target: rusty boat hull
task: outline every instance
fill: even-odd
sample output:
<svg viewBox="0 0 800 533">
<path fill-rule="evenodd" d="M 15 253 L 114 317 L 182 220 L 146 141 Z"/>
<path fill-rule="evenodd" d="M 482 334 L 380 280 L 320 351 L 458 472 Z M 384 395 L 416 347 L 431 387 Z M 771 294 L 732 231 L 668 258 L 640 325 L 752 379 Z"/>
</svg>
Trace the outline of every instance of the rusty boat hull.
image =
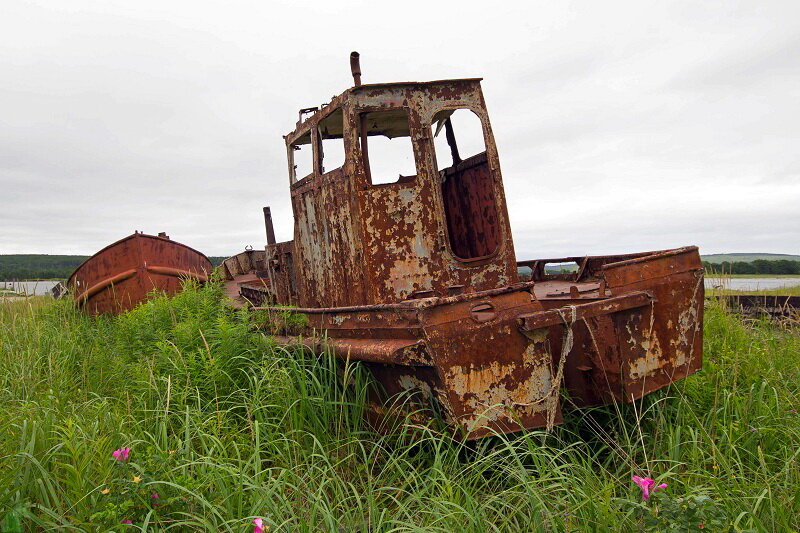
<svg viewBox="0 0 800 533">
<path fill-rule="evenodd" d="M 670 385 L 698 371 L 702 366 L 704 291 L 704 273 L 698 249 L 694 246 L 670 250 L 624 255 L 565 258 L 553 260 L 523 261 L 518 265 L 531 267 L 536 296 L 546 311 L 522 319 L 521 329 L 530 337 L 536 339 L 546 334 L 554 354 L 565 353 L 563 381 L 571 402 L 578 407 L 630 402 Z M 547 275 L 544 264 L 571 260 L 579 268 L 572 274 Z M 565 352 L 564 342 L 568 336 L 569 350 Z"/>
<path fill-rule="evenodd" d="M 193 279 L 204 282 L 212 270 L 212 264 L 204 254 L 183 244 L 171 240 L 164 233 L 156 236 L 137 232 L 106 247 L 82 263 L 72 274 L 67 283 L 77 305 L 90 315 L 116 315 L 134 308 L 156 291 L 173 295 L 180 291 L 184 279 Z"/>
<path fill-rule="evenodd" d="M 219 274 L 219 278 L 223 281 L 226 295 L 236 308 L 245 305 L 259 305 L 269 302 L 271 295 L 267 270 L 265 250 L 255 250 L 251 248 L 230 257 L 226 258 L 216 270 Z"/>
<path fill-rule="evenodd" d="M 674 383 L 700 370 L 702 359 L 703 271 L 696 246 L 672 250 L 617 256 L 600 256 L 519 262 L 520 267 L 533 267 L 529 280 L 497 289 L 471 292 L 455 296 L 411 299 L 398 303 L 330 308 L 289 308 L 281 306 L 265 306 L 257 308 L 278 315 L 288 310 L 306 315 L 309 328 L 295 335 L 277 335 L 278 342 L 285 344 L 302 343 L 314 349 L 331 349 L 339 358 L 362 362 L 379 384 L 369 403 L 373 421 L 385 419 L 394 406 L 420 420 L 437 419 L 468 439 L 560 424 L 564 389 L 570 406 L 581 407 L 628 403 Z M 574 261 L 579 267 L 575 273 L 551 275 L 540 266 L 559 261 Z"/>
</svg>

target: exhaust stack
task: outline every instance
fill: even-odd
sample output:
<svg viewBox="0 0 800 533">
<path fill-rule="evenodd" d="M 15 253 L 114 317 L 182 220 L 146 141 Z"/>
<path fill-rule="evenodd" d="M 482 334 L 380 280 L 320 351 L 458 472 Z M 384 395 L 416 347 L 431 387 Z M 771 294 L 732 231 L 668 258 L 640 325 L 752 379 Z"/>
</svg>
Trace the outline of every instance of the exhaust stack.
<svg viewBox="0 0 800 533">
<path fill-rule="evenodd" d="M 350 66 L 352 75 L 354 80 L 354 84 L 356 87 L 361 86 L 361 78 L 360 55 L 358 52 L 354 51 L 350 53 Z"/>
<path fill-rule="evenodd" d="M 270 207 L 263 207 L 263 211 L 265 222 L 266 233 L 267 239 L 267 244 L 272 245 L 276 243 L 272 220 Z"/>
</svg>

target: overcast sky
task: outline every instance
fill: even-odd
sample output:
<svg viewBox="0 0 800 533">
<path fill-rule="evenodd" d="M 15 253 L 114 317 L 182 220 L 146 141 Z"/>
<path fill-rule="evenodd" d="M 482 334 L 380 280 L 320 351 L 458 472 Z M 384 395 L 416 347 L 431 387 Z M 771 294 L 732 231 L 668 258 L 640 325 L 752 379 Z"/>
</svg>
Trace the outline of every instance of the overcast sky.
<svg viewBox="0 0 800 533">
<path fill-rule="evenodd" d="M 283 135 L 294 128 L 298 108 L 320 105 L 352 84 L 347 58 L 351 50 L 361 51 L 364 83 L 481 76 L 499 152 L 518 258 L 631 252 L 697 244 L 703 253 L 742 252 L 800 253 L 800 2 L 480 2 L 269 2 L 27 1 L 3 0 L 0 4 L 0 253 L 92 253 L 137 229 L 150 233 L 162 232 L 209 255 L 232 255 L 248 244 L 261 248 L 265 242 L 261 206 L 272 206 L 278 240 L 291 239 L 292 227 Z"/>
</svg>

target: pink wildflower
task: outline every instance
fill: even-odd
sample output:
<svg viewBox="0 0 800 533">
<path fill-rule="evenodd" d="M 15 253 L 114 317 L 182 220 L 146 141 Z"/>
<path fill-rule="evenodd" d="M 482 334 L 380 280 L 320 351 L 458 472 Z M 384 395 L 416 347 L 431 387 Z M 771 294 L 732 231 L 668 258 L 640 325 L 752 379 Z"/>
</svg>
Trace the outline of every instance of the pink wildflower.
<svg viewBox="0 0 800 533">
<path fill-rule="evenodd" d="M 116 461 L 123 462 L 127 460 L 129 456 L 130 450 L 129 446 L 113 451 L 112 456 Z"/>
<path fill-rule="evenodd" d="M 122 525 L 131 525 L 134 523 L 129 519 L 123 519 L 121 522 Z"/>
<path fill-rule="evenodd" d="M 261 518 L 255 518 L 253 521 L 254 529 L 253 533 L 264 533 L 265 529 L 264 530 L 263 519 Z"/>
<path fill-rule="evenodd" d="M 651 493 L 658 489 L 663 489 L 667 487 L 667 484 L 663 483 L 657 486 L 654 480 L 650 478 L 642 478 L 638 476 L 634 476 L 632 479 L 640 488 L 642 492 L 642 496 L 645 501 L 649 501 Z"/>
</svg>

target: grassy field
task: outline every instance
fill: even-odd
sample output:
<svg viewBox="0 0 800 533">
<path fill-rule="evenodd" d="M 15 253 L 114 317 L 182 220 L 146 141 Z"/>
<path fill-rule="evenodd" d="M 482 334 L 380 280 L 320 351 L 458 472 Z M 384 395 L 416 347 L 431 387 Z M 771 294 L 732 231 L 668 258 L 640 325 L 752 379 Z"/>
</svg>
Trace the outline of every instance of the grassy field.
<svg viewBox="0 0 800 533">
<path fill-rule="evenodd" d="M 1 531 L 108 531 L 112 530 L 253 531 L 252 520 L 260 516 L 272 531 L 428 531 L 451 532 L 524 531 L 788 531 L 800 528 L 800 413 L 800 337 L 795 329 L 742 321 L 712 303 L 705 320 L 705 356 L 703 372 L 631 406 L 566 412 L 565 423 L 549 434 L 538 431 L 464 444 L 434 431 L 400 425 L 386 435 L 375 434 L 361 422 L 369 380 L 357 364 L 339 371 L 329 355 L 279 347 L 251 328 L 249 315 L 224 307 L 219 286 L 188 289 L 172 300 L 159 298 L 119 318 L 92 320 L 77 313 L 68 302 L 38 298 L 0 305 L 0 525 Z M 649 477 L 667 485 L 646 502 L 631 476 Z M 125 460 L 115 460 L 113 452 L 130 448 Z"/>
<path fill-rule="evenodd" d="M 743 291 L 728 289 L 709 289 L 705 292 L 708 294 L 721 294 L 730 295 L 751 294 L 777 296 L 800 296 L 800 286 L 796 286 L 792 287 L 784 287 L 777 289 L 768 289 L 753 291 Z"/>
<path fill-rule="evenodd" d="M 15 298 L 22 297 L 24 296 L 10 289 L 2 288 L 0 288 L 0 297 L 5 298 Z"/>
<path fill-rule="evenodd" d="M 758 260 L 785 260 L 800 261 L 800 255 L 786 254 L 770 254 L 748 253 L 731 253 L 729 254 L 718 254 L 702 255 L 702 260 L 705 261 L 718 264 L 726 261 L 730 262 L 739 261 L 750 262 Z"/>
</svg>

